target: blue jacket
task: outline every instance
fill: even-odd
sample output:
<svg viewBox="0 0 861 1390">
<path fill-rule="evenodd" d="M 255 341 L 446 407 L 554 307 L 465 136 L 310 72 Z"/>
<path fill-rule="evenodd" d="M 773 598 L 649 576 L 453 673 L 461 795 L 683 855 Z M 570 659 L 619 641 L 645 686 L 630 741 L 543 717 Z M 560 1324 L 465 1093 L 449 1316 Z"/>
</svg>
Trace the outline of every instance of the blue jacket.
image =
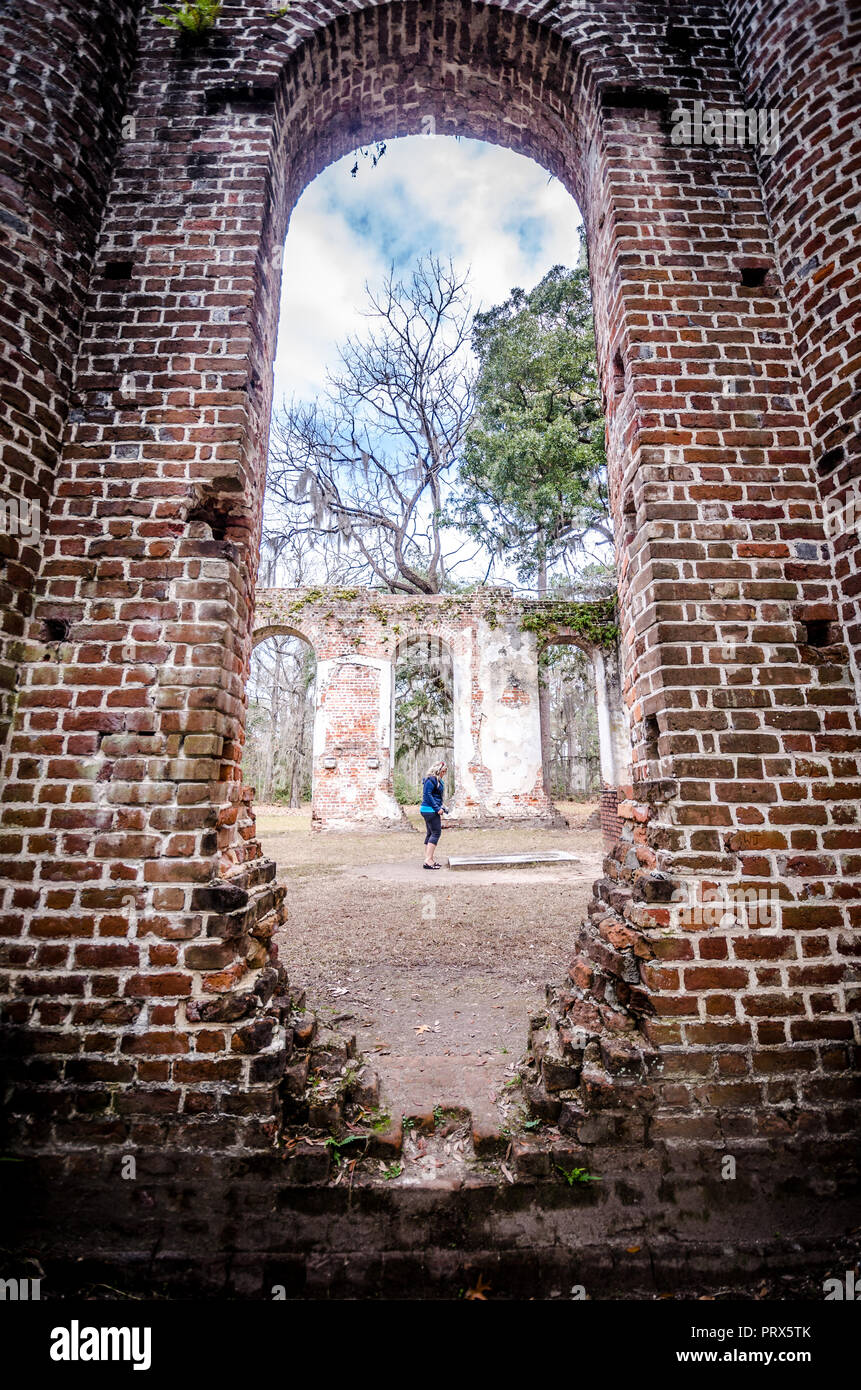
<svg viewBox="0 0 861 1390">
<path fill-rule="evenodd" d="M 444 798 L 444 784 L 441 779 L 430 776 L 425 778 L 423 786 L 421 812 L 425 813 L 439 812 L 443 806 Z"/>
</svg>

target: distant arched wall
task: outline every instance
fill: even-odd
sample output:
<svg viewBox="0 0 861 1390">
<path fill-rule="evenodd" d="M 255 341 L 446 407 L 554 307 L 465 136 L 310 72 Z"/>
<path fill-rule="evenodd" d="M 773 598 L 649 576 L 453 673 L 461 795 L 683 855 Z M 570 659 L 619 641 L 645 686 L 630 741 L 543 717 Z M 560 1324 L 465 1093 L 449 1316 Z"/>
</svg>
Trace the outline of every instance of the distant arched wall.
<svg viewBox="0 0 861 1390">
<path fill-rule="evenodd" d="M 400 646 L 425 635 L 442 643 L 451 656 L 454 696 L 455 794 L 451 801 L 452 815 L 473 825 L 513 819 L 547 824 L 558 817 L 542 786 L 538 711 L 537 640 L 523 623 L 528 605 L 507 590 L 486 588 L 463 595 L 395 595 L 377 590 L 258 589 L 253 642 L 261 634 L 292 627 L 304 634 L 317 655 L 313 822 L 320 829 L 365 829 L 406 824 L 393 796 L 392 763 L 394 668 Z"/>
</svg>

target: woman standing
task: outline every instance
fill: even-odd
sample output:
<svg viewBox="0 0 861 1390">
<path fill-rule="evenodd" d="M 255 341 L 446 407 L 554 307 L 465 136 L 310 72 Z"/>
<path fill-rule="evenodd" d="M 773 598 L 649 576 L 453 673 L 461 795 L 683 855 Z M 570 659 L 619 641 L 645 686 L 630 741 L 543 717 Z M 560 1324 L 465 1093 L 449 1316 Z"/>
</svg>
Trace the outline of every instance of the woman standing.
<svg viewBox="0 0 861 1390">
<path fill-rule="evenodd" d="M 447 770 L 445 761 L 441 761 L 431 766 L 424 780 L 421 806 L 420 810 L 426 825 L 427 831 L 425 840 L 426 854 L 423 869 L 435 870 L 441 867 L 435 860 L 435 853 L 442 831 L 441 814 L 448 814 L 448 809 L 443 805 L 445 792 L 443 779 Z"/>
</svg>

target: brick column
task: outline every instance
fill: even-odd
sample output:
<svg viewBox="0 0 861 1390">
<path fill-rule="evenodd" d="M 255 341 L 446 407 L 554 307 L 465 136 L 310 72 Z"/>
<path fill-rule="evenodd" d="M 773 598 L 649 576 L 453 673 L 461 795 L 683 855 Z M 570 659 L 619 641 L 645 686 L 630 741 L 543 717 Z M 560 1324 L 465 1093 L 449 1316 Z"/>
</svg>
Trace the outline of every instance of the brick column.
<svg viewBox="0 0 861 1390">
<path fill-rule="evenodd" d="M 798 0 L 789 8 L 774 0 L 728 0 L 733 36 L 744 85 L 745 104 L 776 115 L 780 139 L 779 150 L 757 149 L 755 153 L 775 242 L 776 257 L 796 341 L 802 390 L 813 451 L 814 475 L 823 499 L 835 561 L 833 590 L 827 562 L 812 552 L 806 557 L 811 566 L 818 561 L 823 588 L 818 613 L 822 644 L 846 640 L 852 653 L 857 694 L 861 701 L 861 389 L 861 244 L 857 232 L 857 209 L 861 189 L 857 59 L 861 40 L 861 12 L 846 0 Z"/>
<path fill-rule="evenodd" d="M 287 1056 L 285 983 L 269 945 L 283 911 L 283 893 L 256 845 L 239 767 L 278 300 L 278 257 L 288 208 L 270 169 L 272 108 L 205 101 L 192 76 L 196 65 L 147 14 L 127 133 L 118 153 L 95 259 L 56 491 L 44 532 L 37 600 L 20 671 L 15 724 L 6 760 L 2 817 L 3 919 L 15 1050 L 12 1107 L 31 1143 L 121 1140 L 255 1147 L 270 1143 L 279 1112 L 277 1086 Z"/>
<path fill-rule="evenodd" d="M 579 1138 L 642 1136 L 701 1152 L 702 1144 L 753 1144 L 767 1157 L 775 1137 L 799 1151 L 836 1152 L 854 1122 L 852 940 L 859 899 L 856 865 L 858 714 L 845 645 L 824 614 L 832 576 L 807 425 L 797 347 L 752 151 L 734 146 L 673 144 L 666 96 L 646 85 L 639 91 L 606 90 L 589 168 L 588 221 L 598 340 L 608 412 L 608 439 L 619 567 L 626 700 L 633 734 L 633 796 L 618 807 L 624 834 L 609 859 L 553 1015 L 570 1062 L 566 1085 L 581 1066 L 580 1096 L 547 1107 Z M 724 108 L 744 105 L 736 74 L 714 62 L 707 73 L 688 71 L 679 100 Z M 702 55 L 705 37 L 696 17 L 673 40 L 681 52 Z M 548 1046 L 541 1036 L 533 1055 L 546 1081 Z M 800 199 L 792 216 L 813 221 L 816 202 Z M 716 17 L 707 30 L 710 51 L 719 50 L 721 25 Z"/>
</svg>

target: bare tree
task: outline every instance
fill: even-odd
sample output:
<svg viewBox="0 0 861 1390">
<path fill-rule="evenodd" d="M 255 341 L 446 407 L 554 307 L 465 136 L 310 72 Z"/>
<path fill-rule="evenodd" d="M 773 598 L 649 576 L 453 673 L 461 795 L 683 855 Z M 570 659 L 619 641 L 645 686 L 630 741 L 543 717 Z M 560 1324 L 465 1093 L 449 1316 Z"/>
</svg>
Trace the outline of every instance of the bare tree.
<svg viewBox="0 0 861 1390">
<path fill-rule="evenodd" d="M 261 556 L 258 571 L 258 584 L 263 587 L 296 587 L 320 585 L 346 585 L 352 582 L 365 582 L 368 573 L 348 555 L 340 553 L 302 528 L 295 528 L 274 513 L 272 507 L 267 507 L 262 536 Z"/>
<path fill-rule="evenodd" d="M 297 808 L 310 787 L 313 725 L 313 690 L 315 671 L 314 653 L 299 639 L 288 635 L 266 639 L 254 650 L 248 692 L 249 700 L 243 768 L 245 780 L 254 786 L 258 800 L 266 802 L 281 798 Z"/>
<path fill-rule="evenodd" d="M 262 641 L 252 653 L 242 773 L 246 782 L 254 787 L 259 801 L 282 799 L 297 807 L 311 788 L 315 655 L 304 641 L 292 635 L 278 635 Z M 338 577 L 322 566 L 307 537 L 290 535 L 264 526 L 258 580 L 262 586 L 297 586 L 317 582 L 338 582 Z"/>
<path fill-rule="evenodd" d="M 396 281 L 391 271 L 378 293 L 366 286 L 368 332 L 346 340 L 323 397 L 312 403 L 293 402 L 275 415 L 267 485 L 291 535 L 313 537 L 315 544 L 348 551 L 368 575 L 394 592 L 439 593 L 452 569 L 472 559 L 478 550 L 456 531 L 447 532 L 442 510 L 457 477 L 457 467 L 473 408 L 473 374 L 467 349 L 472 319 L 465 278 L 433 256 L 422 258 L 406 281 Z"/>
</svg>

